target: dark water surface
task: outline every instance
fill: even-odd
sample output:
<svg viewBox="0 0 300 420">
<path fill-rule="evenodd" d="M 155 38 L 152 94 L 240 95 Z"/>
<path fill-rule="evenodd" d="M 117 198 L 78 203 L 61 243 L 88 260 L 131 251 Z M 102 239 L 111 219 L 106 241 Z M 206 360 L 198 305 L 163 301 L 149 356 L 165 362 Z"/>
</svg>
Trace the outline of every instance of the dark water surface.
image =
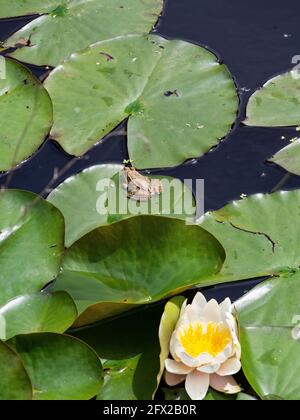
<svg viewBox="0 0 300 420">
<path fill-rule="evenodd" d="M 184 39 L 211 48 L 229 68 L 234 77 L 240 93 L 241 103 L 237 122 L 232 131 L 217 148 L 199 159 L 192 160 L 179 167 L 165 170 L 155 170 L 150 173 L 169 175 L 183 179 L 205 179 L 205 206 L 207 210 L 219 208 L 230 200 L 239 198 L 242 193 L 249 194 L 260 192 L 271 192 L 287 173 L 274 165 L 269 164 L 265 161 L 283 147 L 288 144 L 288 140 L 296 136 L 295 128 L 262 129 L 245 127 L 241 123 L 245 115 L 245 107 L 248 99 L 252 92 L 272 76 L 292 68 L 292 57 L 300 54 L 300 0 L 252 0 L 247 2 L 242 0 L 166 0 L 165 11 L 155 31 L 164 37 Z M 0 186 L 9 181 L 10 188 L 19 188 L 41 193 L 52 178 L 55 170 L 62 168 L 72 160 L 58 145 L 48 139 L 35 155 L 16 170 L 11 180 L 8 174 L 0 175 Z M 127 158 L 126 136 L 113 136 L 95 147 L 82 159 L 65 172 L 54 186 L 69 176 L 89 166 L 100 163 L 121 162 Z M 250 288 L 253 283 L 243 282 L 233 286 L 220 286 L 208 293 L 220 298 L 226 295 L 236 298 Z M 30 20 L 21 18 L 0 21 L 0 40 L 3 40 Z M 290 176 L 284 185 L 284 189 L 300 188 L 300 177 Z M 30 66 L 38 77 L 44 77 L 46 70 Z"/>
</svg>

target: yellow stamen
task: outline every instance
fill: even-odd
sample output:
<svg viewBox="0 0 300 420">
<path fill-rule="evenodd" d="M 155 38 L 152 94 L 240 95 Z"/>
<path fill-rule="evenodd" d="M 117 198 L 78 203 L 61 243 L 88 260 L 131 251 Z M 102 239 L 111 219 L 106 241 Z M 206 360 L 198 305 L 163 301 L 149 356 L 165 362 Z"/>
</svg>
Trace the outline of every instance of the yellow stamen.
<svg viewBox="0 0 300 420">
<path fill-rule="evenodd" d="M 188 355 L 192 357 L 196 357 L 203 353 L 207 353 L 214 357 L 224 350 L 231 340 L 231 336 L 229 328 L 220 323 L 210 322 L 207 324 L 199 323 L 189 324 L 180 331 L 179 336 L 181 344 Z"/>
</svg>

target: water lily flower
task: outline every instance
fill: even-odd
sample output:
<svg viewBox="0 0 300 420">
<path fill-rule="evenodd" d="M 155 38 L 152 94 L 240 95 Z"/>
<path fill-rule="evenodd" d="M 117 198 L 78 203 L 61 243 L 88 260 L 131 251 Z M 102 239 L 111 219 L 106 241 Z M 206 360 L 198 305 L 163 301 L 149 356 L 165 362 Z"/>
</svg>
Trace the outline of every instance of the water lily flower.
<svg viewBox="0 0 300 420">
<path fill-rule="evenodd" d="M 241 369 L 241 348 L 238 338 L 238 332 L 236 320 L 232 313 L 232 305 L 229 298 L 219 305 L 215 299 L 208 302 L 199 291 L 191 304 L 184 303 L 181 309 L 180 317 L 170 342 L 170 352 L 173 358 L 165 360 L 165 380 L 168 385 L 175 386 L 185 381 L 185 389 L 192 400 L 201 400 L 206 396 L 209 386 L 218 391 L 232 394 L 240 392 L 240 388 L 232 376 Z"/>
</svg>

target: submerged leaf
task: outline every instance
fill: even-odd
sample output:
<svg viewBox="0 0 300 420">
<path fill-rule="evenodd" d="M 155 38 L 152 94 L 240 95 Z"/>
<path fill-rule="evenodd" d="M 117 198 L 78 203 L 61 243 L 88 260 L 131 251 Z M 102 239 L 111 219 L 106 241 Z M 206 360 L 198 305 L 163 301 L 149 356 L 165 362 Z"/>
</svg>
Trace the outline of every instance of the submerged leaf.
<svg viewBox="0 0 300 420">
<path fill-rule="evenodd" d="M 34 77 L 30 71 L 20 64 L 16 62 L 2 57 L 3 61 L 0 61 L 0 161 L 0 171 L 5 171 L 10 169 L 29 157 L 40 147 L 49 131 L 52 124 L 52 106 L 51 101 L 47 92 L 39 81 Z"/>
<path fill-rule="evenodd" d="M 0 18 L 31 13 L 48 13 L 35 19 L 13 34 L 4 44 L 5 48 L 17 47 L 16 51 L 10 55 L 21 61 L 37 65 L 47 65 L 56 66 L 61 63 L 73 53 L 81 50 L 96 42 L 123 35 L 149 32 L 156 22 L 162 10 L 164 0 L 90 0 L 86 1 L 78 0 L 45 1 L 41 0 L 22 0 L 21 5 L 19 0 L 1 0 Z M 28 45 L 23 46 L 19 45 L 19 41 L 24 38 L 28 40 Z"/>
<path fill-rule="evenodd" d="M 163 311 L 163 306 L 162 304 L 143 308 L 143 309 L 106 322 L 98 326 L 76 332 L 74 335 L 83 340 L 96 350 L 101 359 L 103 359 L 104 375 L 104 383 L 97 398 L 100 400 L 151 400 L 157 387 L 157 378 L 160 368 L 159 356 L 160 352 L 160 347 L 158 333 L 160 318 Z"/>
<path fill-rule="evenodd" d="M 128 147 L 133 166 L 140 168 L 168 167 L 178 165 L 189 159 L 206 153 L 228 133 L 235 119 L 238 105 L 238 100 L 234 83 L 226 66 L 218 63 L 216 56 L 207 50 L 193 44 L 181 41 L 169 41 L 155 35 L 131 35 L 97 43 L 85 50 L 74 55 L 51 73 L 45 84 L 54 104 L 54 124 L 51 135 L 71 155 L 81 155 L 88 150 L 122 121 L 129 117 L 128 128 Z M 177 94 L 165 95 L 171 89 L 176 89 Z"/>
</svg>

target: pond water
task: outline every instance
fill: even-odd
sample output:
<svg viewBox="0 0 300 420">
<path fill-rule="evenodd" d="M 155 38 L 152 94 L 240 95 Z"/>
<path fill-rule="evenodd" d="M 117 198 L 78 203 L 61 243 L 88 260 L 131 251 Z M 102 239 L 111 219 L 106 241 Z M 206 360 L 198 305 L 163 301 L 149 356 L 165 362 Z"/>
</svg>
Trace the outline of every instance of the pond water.
<svg viewBox="0 0 300 420">
<path fill-rule="evenodd" d="M 259 192 L 271 192 L 284 180 L 282 188 L 286 190 L 300 188 L 300 176 L 286 176 L 286 172 L 274 165 L 269 164 L 266 160 L 283 147 L 296 135 L 295 128 L 262 129 L 245 127 L 241 123 L 245 116 L 245 107 L 249 97 L 257 87 L 261 85 L 272 76 L 292 68 L 292 57 L 300 54 L 300 33 L 299 28 L 300 4 L 299 0 L 289 0 L 285 2 L 277 0 L 253 0 L 249 2 L 237 0 L 171 0 L 166 0 L 164 13 L 154 31 L 165 37 L 184 39 L 208 47 L 217 54 L 221 61 L 226 63 L 234 77 L 240 94 L 240 106 L 238 119 L 231 132 L 217 148 L 199 159 L 193 160 L 173 169 L 150 171 L 154 174 L 170 175 L 182 179 L 205 179 L 205 210 L 218 209 L 229 201 L 239 198 L 241 194 L 251 194 Z M 73 160 L 57 145 L 48 139 L 36 154 L 16 170 L 13 174 L 0 174 L 0 184 L 41 193 L 53 177 L 54 171 L 64 167 Z M 54 186 L 69 176 L 85 168 L 98 163 L 121 162 L 128 157 L 125 136 L 114 136 L 95 147 L 83 158 L 68 168 Z M 231 296 L 234 300 L 257 283 L 252 281 L 233 285 L 217 286 L 206 293 L 220 299 L 224 296 Z M 4 39 L 28 22 L 31 18 L 0 21 L 0 41 Z M 47 73 L 47 69 L 30 67 L 38 77 L 44 78 Z"/>
</svg>

